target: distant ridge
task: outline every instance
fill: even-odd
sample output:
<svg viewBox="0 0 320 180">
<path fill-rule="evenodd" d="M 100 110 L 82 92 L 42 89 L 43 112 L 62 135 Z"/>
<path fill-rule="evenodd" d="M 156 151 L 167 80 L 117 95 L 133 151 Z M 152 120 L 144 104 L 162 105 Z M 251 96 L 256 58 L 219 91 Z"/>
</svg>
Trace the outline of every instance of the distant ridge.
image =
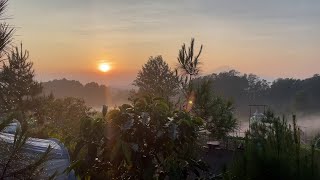
<svg viewBox="0 0 320 180">
<path fill-rule="evenodd" d="M 128 90 L 121 90 L 108 87 L 104 85 L 101 85 L 95 82 L 91 82 L 86 84 L 83 84 L 76 80 L 69 80 L 64 78 L 62 79 L 57 79 L 50 81 L 46 82 L 42 82 L 43 88 L 43 94 L 47 95 L 52 93 L 56 98 L 72 97 L 84 99 L 87 105 L 94 107 L 100 107 L 105 104 L 109 105 L 113 105 L 118 104 L 118 101 L 123 101 L 127 100 L 128 96 Z"/>
</svg>

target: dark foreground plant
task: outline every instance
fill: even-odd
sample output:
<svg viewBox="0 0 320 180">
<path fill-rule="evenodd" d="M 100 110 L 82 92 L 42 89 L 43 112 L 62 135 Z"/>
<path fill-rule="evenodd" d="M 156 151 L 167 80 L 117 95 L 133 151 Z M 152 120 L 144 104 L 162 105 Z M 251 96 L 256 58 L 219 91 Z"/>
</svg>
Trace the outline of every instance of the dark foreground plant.
<svg viewBox="0 0 320 180">
<path fill-rule="evenodd" d="M 14 133 L 14 137 L 13 144 L 7 141 L 11 141 L 6 138 L 11 136 L 7 135 L 1 132 L 13 119 L 16 115 L 11 115 L 7 117 L 0 120 L 0 126 L 0 180 L 7 179 L 32 179 L 37 177 L 42 171 L 43 166 L 50 157 L 51 147 L 49 146 L 45 152 L 41 154 L 36 154 L 28 153 L 27 145 L 26 144 L 28 140 L 28 135 L 27 126 L 23 125 L 21 129 L 17 128 L 15 135 Z"/>
<path fill-rule="evenodd" d="M 246 134 L 245 147 L 244 153 L 234 164 L 230 171 L 226 173 L 225 179 L 259 179 L 263 180 L 272 179 L 291 179 L 295 180 L 302 179 L 320 179 L 319 168 L 319 152 L 312 144 L 311 146 L 302 144 L 300 140 L 300 130 L 296 124 L 295 116 L 293 116 L 293 121 L 292 125 L 287 123 L 284 118 L 275 117 L 272 113 L 268 113 L 266 123 L 256 123 L 251 126 L 251 131 Z"/>
<path fill-rule="evenodd" d="M 106 117 L 96 119 L 88 118 L 84 119 L 78 144 L 73 155 L 75 162 L 73 167 L 80 177 L 89 177 L 99 179 L 111 178 L 114 179 L 162 179 L 166 178 L 175 179 L 186 179 L 189 175 L 200 176 L 201 171 L 207 170 L 205 164 L 199 160 L 198 153 L 200 148 L 197 143 L 199 129 L 203 124 L 202 119 L 195 117 L 184 111 L 171 111 L 164 100 L 148 97 L 136 99 L 132 105 L 125 104 L 116 109 L 110 111 Z"/>
</svg>

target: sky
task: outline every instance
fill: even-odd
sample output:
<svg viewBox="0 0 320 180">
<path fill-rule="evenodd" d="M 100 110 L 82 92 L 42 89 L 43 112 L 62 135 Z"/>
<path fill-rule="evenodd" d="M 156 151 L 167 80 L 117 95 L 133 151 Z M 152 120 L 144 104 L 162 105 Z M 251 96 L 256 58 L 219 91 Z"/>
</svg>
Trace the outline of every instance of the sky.
<svg viewBox="0 0 320 180">
<path fill-rule="evenodd" d="M 305 78 L 319 72 L 320 62 L 320 0 L 314 0 L 195 0 L 54 0 L 10 0 L 6 15 L 10 17 L 9 22 L 17 28 L 14 40 L 16 44 L 23 42 L 25 48 L 30 51 L 30 59 L 34 62 L 37 78 L 42 81 L 65 77 L 86 82 L 94 81 L 116 87 L 125 87 L 130 85 L 135 78 L 137 73 L 150 56 L 162 55 L 172 68 L 176 67 L 178 51 L 183 43 L 188 44 L 193 36 L 196 40 L 196 45 L 203 44 L 204 48 L 201 57 L 203 75 L 230 69 L 235 69 L 244 73 L 254 73 L 271 80 L 280 77 L 286 77 Z M 112 70 L 106 73 L 102 73 L 97 70 L 97 62 L 105 60 L 112 64 Z"/>
</svg>

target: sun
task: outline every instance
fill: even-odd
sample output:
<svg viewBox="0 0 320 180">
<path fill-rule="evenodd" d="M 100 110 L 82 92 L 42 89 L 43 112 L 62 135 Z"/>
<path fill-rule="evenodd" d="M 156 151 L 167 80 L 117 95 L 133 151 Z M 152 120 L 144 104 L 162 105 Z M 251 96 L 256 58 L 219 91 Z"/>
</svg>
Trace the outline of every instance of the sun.
<svg viewBox="0 0 320 180">
<path fill-rule="evenodd" d="M 98 69 L 102 72 L 108 72 L 111 68 L 110 64 L 106 63 L 101 63 L 100 65 L 99 63 Z"/>
</svg>

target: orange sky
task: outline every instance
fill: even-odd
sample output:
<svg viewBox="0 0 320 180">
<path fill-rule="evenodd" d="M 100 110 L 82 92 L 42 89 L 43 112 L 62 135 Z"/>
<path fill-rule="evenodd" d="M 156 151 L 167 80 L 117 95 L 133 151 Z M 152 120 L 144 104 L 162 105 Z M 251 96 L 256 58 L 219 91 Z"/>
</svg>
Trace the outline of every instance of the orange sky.
<svg viewBox="0 0 320 180">
<path fill-rule="evenodd" d="M 203 65 L 203 75 L 221 70 L 233 68 L 245 73 L 251 72 L 270 79 L 278 77 L 307 77 L 319 72 L 320 60 L 320 40 L 319 35 L 320 1 L 312 1 L 284 0 L 280 2 L 275 0 L 257 2 L 252 0 L 234 1 L 202 0 L 197 1 L 187 0 L 177 1 L 179 0 L 148 1 L 144 0 L 134 1 L 125 0 L 121 1 L 103 0 L 71 0 L 67 1 L 59 0 L 10 0 L 7 15 L 12 18 L 9 22 L 17 27 L 15 43 L 23 42 L 25 47 L 30 51 L 31 59 L 34 63 L 38 79 L 43 81 L 64 77 L 84 82 L 95 81 L 113 86 L 126 86 L 130 85 L 137 72 L 150 56 L 162 55 L 173 68 L 176 64 L 176 59 L 181 43 L 189 43 L 191 37 L 196 37 L 196 44 L 204 44 L 204 50 L 201 57 Z M 96 71 L 97 63 L 101 60 L 106 60 L 112 63 L 113 69 L 109 72 L 104 74 Z"/>
</svg>

